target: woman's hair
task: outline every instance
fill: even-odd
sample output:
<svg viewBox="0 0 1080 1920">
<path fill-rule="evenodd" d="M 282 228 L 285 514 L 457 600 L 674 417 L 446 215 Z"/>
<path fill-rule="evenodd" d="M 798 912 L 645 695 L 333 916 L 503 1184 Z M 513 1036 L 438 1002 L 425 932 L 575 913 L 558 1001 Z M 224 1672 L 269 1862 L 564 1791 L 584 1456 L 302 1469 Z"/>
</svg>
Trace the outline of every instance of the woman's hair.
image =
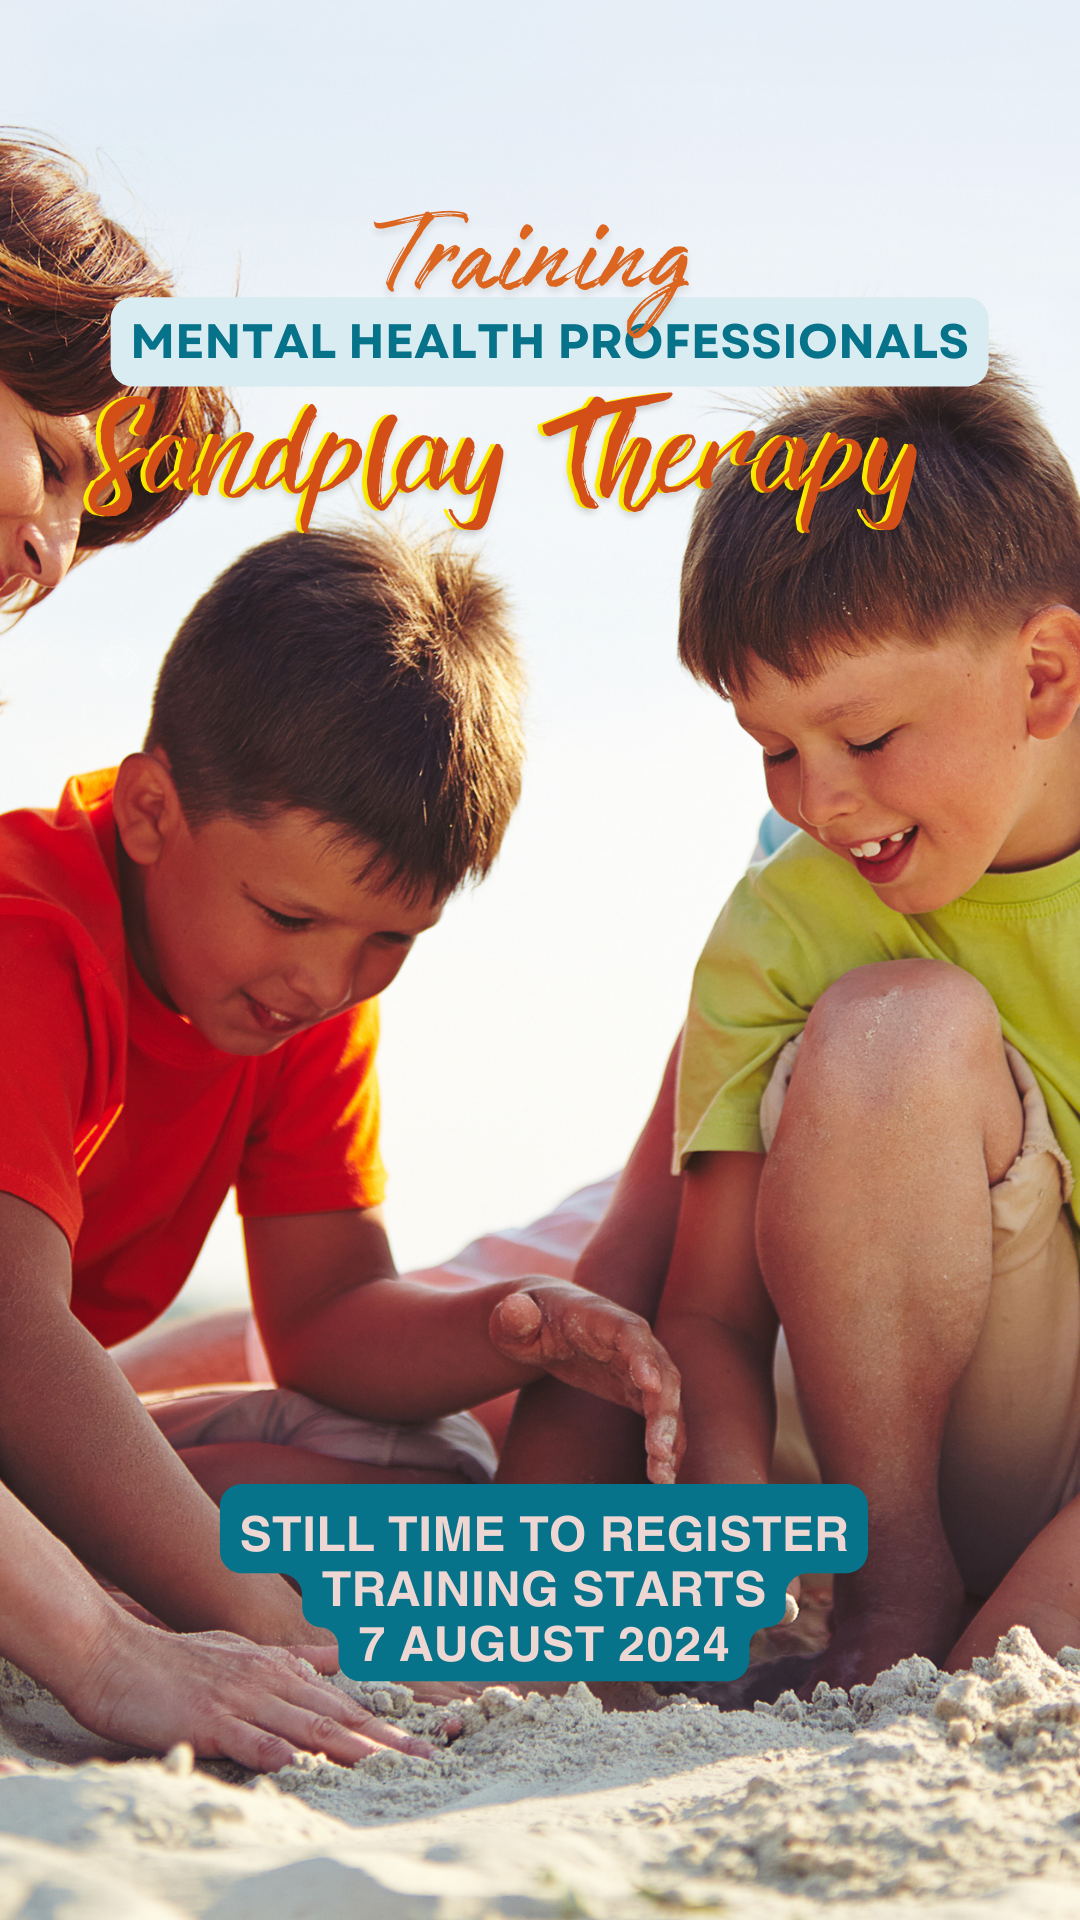
<svg viewBox="0 0 1080 1920">
<path fill-rule="evenodd" d="M 106 215 L 80 169 L 64 153 L 29 138 L 0 138 L 0 381 L 38 412 L 60 417 L 92 411 L 126 389 L 113 377 L 110 361 L 110 319 L 113 307 L 124 297 L 166 297 L 174 291 L 169 277 L 130 233 Z M 231 406 L 220 388 L 172 388 L 158 389 L 150 440 L 172 433 L 198 438 L 235 424 Z M 113 542 L 136 540 L 178 508 L 185 496 L 173 488 L 154 494 L 143 491 L 135 472 L 131 507 L 119 518 L 83 517 L 76 557 Z M 37 588 L 23 604 L 32 604 L 48 590 Z"/>
</svg>

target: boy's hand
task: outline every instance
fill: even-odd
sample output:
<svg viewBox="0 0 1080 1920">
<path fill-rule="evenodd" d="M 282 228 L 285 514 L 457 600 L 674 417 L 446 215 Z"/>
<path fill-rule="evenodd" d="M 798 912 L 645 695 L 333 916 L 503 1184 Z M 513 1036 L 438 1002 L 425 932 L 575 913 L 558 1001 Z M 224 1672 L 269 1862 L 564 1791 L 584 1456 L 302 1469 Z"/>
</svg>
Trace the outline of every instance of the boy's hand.
<svg viewBox="0 0 1080 1920">
<path fill-rule="evenodd" d="M 677 1369 L 643 1318 L 575 1285 L 538 1278 L 503 1298 L 493 1311 L 488 1326 L 492 1344 L 501 1355 L 522 1364 L 539 1367 L 568 1384 L 630 1408 L 645 1417 L 649 1480 L 660 1485 L 674 1483 L 685 1447 L 680 1407 L 680 1377 Z"/>
</svg>

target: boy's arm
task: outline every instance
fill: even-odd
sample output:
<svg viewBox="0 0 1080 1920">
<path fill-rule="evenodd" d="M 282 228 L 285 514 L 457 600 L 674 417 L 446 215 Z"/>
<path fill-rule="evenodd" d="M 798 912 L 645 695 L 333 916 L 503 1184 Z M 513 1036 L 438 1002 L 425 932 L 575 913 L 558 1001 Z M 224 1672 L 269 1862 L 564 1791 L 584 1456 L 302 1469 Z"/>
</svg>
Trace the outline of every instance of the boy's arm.
<svg viewBox="0 0 1080 1920">
<path fill-rule="evenodd" d="M 658 1334 L 681 1370 L 688 1443 L 681 1479 L 696 1482 L 764 1482 L 769 1479 L 776 1408 L 771 1374 L 778 1321 L 760 1276 L 755 1249 L 756 1202 L 764 1155 L 745 1152 L 710 1152 L 693 1156 L 683 1176 L 683 1196 L 674 1254 L 657 1324 Z"/>
<path fill-rule="evenodd" d="M 682 1035 L 671 1052 L 653 1109 L 621 1175 L 608 1209 L 579 1258 L 574 1275 L 576 1282 L 653 1322 L 671 1257 L 679 1215 L 682 1180 L 670 1171 L 674 1125 L 674 1093 Z M 521 1393 L 502 1455 L 499 1477 L 511 1481 L 630 1482 L 642 1479 L 645 1461 L 641 1423 L 630 1413 L 547 1376 Z"/>
<path fill-rule="evenodd" d="M 279 1575 L 233 1574 L 220 1562 L 217 1511 L 164 1439 L 113 1361 L 70 1311 L 71 1265 L 66 1239 L 50 1217 L 12 1195 L 0 1192 L 0 1477 L 74 1551 L 175 1628 L 227 1628 L 263 1643 L 306 1644 L 329 1637 L 305 1622 L 299 1599 Z"/>
<path fill-rule="evenodd" d="M 679 1217 L 682 1186 L 681 1177 L 671 1173 L 675 1088 L 682 1038 L 681 1033 L 670 1055 L 655 1103 L 620 1178 L 608 1210 L 585 1248 L 575 1270 L 576 1281 L 652 1321 L 656 1314 L 673 1248 Z"/>
<path fill-rule="evenodd" d="M 570 1283 L 527 1277 L 458 1291 L 397 1277 L 378 1209 L 321 1214 L 247 1217 L 245 1231 L 255 1313 L 278 1382 L 365 1418 L 422 1422 L 482 1402 L 535 1380 L 542 1371 L 644 1414 L 653 1478 L 673 1479 L 680 1451 L 678 1375 L 643 1319 Z"/>
</svg>

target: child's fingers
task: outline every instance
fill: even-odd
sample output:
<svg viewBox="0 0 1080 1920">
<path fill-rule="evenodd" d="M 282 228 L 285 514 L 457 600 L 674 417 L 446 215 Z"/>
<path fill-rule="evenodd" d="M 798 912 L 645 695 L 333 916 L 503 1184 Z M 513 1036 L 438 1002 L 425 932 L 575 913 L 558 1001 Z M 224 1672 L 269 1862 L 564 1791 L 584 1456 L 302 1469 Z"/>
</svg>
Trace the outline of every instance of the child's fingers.
<svg viewBox="0 0 1080 1920">
<path fill-rule="evenodd" d="M 675 1469 L 677 1475 L 683 1461 L 687 1446 L 687 1436 L 685 1418 L 681 1406 L 680 1408 L 675 1446 Z"/>
<path fill-rule="evenodd" d="M 686 1446 L 681 1410 L 681 1375 L 644 1321 L 622 1329 L 609 1357 L 605 1378 L 592 1389 L 609 1398 L 617 1399 L 645 1416 L 646 1430 L 645 1439 L 649 1479 L 655 1484 L 673 1484 Z"/>
<path fill-rule="evenodd" d="M 685 1452 L 685 1430 L 680 1416 L 674 1440 L 669 1443 L 666 1434 L 660 1447 L 647 1448 L 647 1475 L 652 1484 L 674 1484 Z"/>
<path fill-rule="evenodd" d="M 639 1316 L 601 1297 L 567 1283 L 546 1283 L 505 1297 L 496 1310 L 499 1326 L 533 1345 L 544 1365 L 588 1359 L 613 1368 L 623 1387 L 633 1387 L 639 1396 L 650 1393 L 668 1394 L 670 1383 L 664 1369 L 672 1367 L 647 1322 Z M 640 1412 L 642 1405 L 640 1396 L 633 1402 Z"/>
<path fill-rule="evenodd" d="M 496 1307 L 492 1317 L 500 1334 L 504 1339 L 514 1342 L 533 1342 L 540 1331 L 543 1323 L 543 1314 L 537 1302 L 528 1293 L 516 1292 L 505 1297 Z"/>
<path fill-rule="evenodd" d="M 681 1376 L 644 1319 L 610 1302 L 566 1283 L 537 1283 L 535 1287 L 505 1296 L 491 1315 L 490 1329 L 493 1343 L 526 1363 L 544 1366 L 557 1377 L 645 1415 L 649 1478 L 656 1483 L 673 1483 L 684 1446 L 680 1421 Z"/>
<path fill-rule="evenodd" d="M 527 1362 L 544 1366 L 557 1377 L 645 1415 L 648 1476 L 654 1484 L 673 1484 L 686 1445 L 680 1409 L 681 1375 L 644 1319 L 610 1302 L 565 1283 L 539 1283 L 533 1288 L 505 1296 L 490 1316 L 492 1342 Z"/>
<path fill-rule="evenodd" d="M 527 1292 L 520 1289 L 504 1297 L 492 1311 L 488 1330 L 495 1348 L 519 1363 L 552 1370 L 585 1358 L 604 1364 L 610 1360 L 618 1329 L 612 1317 L 621 1311 L 610 1307 L 605 1324 L 593 1325 L 588 1309 L 593 1305 L 594 1297 L 569 1283 L 539 1283 Z"/>
<path fill-rule="evenodd" d="M 655 1416 L 677 1416 L 680 1400 L 681 1380 L 677 1369 L 645 1320 L 624 1311 L 621 1323 L 613 1326 L 610 1320 L 595 1329 L 597 1339 L 602 1342 L 606 1336 L 610 1346 L 610 1358 L 617 1362 L 617 1371 L 627 1389 L 626 1402 L 645 1414 L 648 1421 Z"/>
<path fill-rule="evenodd" d="M 671 1440 L 681 1405 L 681 1376 L 671 1357 L 647 1329 L 649 1342 L 648 1361 L 654 1384 L 641 1394 L 642 1409 L 650 1426 L 659 1421 L 671 1421 Z M 635 1366 L 631 1370 L 631 1379 L 637 1378 L 636 1368 L 640 1365 L 640 1353 L 634 1353 Z"/>
<path fill-rule="evenodd" d="M 674 1484 L 684 1446 L 680 1416 L 664 1413 L 646 1422 L 646 1448 L 648 1478 L 655 1484 Z"/>
<path fill-rule="evenodd" d="M 626 1344 L 630 1349 L 628 1357 L 628 1372 L 632 1381 L 642 1387 L 647 1418 L 655 1407 L 656 1414 L 676 1416 L 679 1410 L 681 1391 L 681 1377 L 670 1357 L 643 1322 L 642 1329 L 633 1329 L 633 1344 L 628 1337 Z"/>
<path fill-rule="evenodd" d="M 663 1379 L 660 1368 L 651 1354 L 644 1353 L 632 1356 L 629 1368 L 630 1379 L 645 1393 L 656 1393 L 661 1390 Z"/>
<path fill-rule="evenodd" d="M 533 1287 L 526 1281 L 497 1305 L 492 1314 L 491 1331 L 494 1338 L 519 1346 L 533 1347 L 537 1363 L 547 1365 L 580 1357 L 607 1364 L 616 1358 L 630 1379 L 639 1368 L 644 1376 L 638 1384 L 646 1388 L 653 1384 L 655 1342 L 647 1323 L 638 1316 L 571 1283 L 538 1280 Z M 533 1359 L 533 1353 L 519 1357 Z"/>
<path fill-rule="evenodd" d="M 336 1645 L 322 1643 L 310 1646 L 304 1645 L 290 1647 L 284 1650 L 295 1658 L 306 1662 L 319 1673 L 325 1675 L 332 1675 L 340 1671 L 340 1661 Z"/>
<path fill-rule="evenodd" d="M 477 1680 L 472 1682 L 464 1681 L 412 1682 L 411 1689 L 415 1700 L 425 1704 L 440 1706 L 451 1706 L 463 1701 L 473 1701 L 491 1682 L 486 1680 Z"/>
<path fill-rule="evenodd" d="M 678 1369 L 660 1344 L 655 1342 L 656 1365 L 660 1380 L 659 1390 L 644 1397 L 644 1410 L 646 1418 L 646 1446 L 649 1479 L 656 1484 L 673 1484 L 685 1449 L 685 1434 L 681 1408 L 681 1377 Z"/>
</svg>

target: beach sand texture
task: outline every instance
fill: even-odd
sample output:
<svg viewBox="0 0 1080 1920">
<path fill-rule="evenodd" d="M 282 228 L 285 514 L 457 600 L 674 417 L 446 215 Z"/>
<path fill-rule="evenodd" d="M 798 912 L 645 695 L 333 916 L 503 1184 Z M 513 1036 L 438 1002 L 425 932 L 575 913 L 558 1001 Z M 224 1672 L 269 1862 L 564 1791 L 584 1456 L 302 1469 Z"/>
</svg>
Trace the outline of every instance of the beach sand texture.
<svg viewBox="0 0 1080 1920">
<path fill-rule="evenodd" d="M 822 1688 L 809 1706 L 786 1694 L 775 1706 L 737 1713 L 677 1697 L 655 1712 L 605 1712 L 583 1685 L 559 1699 L 521 1698 L 495 1687 L 464 1709 L 465 1733 L 428 1763 L 386 1752 L 349 1771 L 317 1759 L 270 1779 L 222 1765 L 193 1768 L 187 1748 L 160 1762 L 128 1759 L 79 1730 L 51 1696 L 9 1666 L 0 1667 L 0 1756 L 29 1768 L 0 1776 L 0 1920 L 310 1920 L 456 1920 L 703 1913 L 803 1920 L 838 1901 L 851 1920 L 865 1914 L 1066 1916 L 1080 1909 L 1080 1652 L 1049 1659 L 1019 1627 L 974 1672 L 945 1677 L 927 1660 L 912 1658 L 851 1695 Z M 387 1686 L 374 1692 L 376 1708 L 420 1728 L 433 1720 L 405 1688 Z"/>
</svg>

